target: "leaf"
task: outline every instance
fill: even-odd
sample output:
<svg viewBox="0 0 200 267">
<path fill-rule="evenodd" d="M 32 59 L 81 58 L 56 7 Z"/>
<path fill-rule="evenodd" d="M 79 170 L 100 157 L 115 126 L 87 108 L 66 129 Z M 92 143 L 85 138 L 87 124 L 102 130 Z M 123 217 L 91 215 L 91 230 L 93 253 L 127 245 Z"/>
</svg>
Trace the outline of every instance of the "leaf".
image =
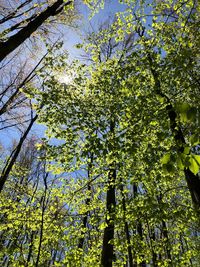
<svg viewBox="0 0 200 267">
<path fill-rule="evenodd" d="M 104 230 L 107 226 L 106 222 L 103 222 L 99 227 L 100 230 Z"/>
<path fill-rule="evenodd" d="M 158 125 L 158 122 L 154 120 L 155 121 L 151 121 L 150 124 L 150 125 L 154 126 Z"/>
<path fill-rule="evenodd" d="M 190 147 L 185 147 L 184 150 L 183 154 L 184 153 L 186 155 L 188 155 L 190 151 Z"/>
<path fill-rule="evenodd" d="M 182 161 L 181 158 L 177 158 L 177 165 L 179 169 L 184 170 L 184 166 Z"/>
<path fill-rule="evenodd" d="M 171 155 L 169 154 L 171 153 L 169 153 L 165 154 L 161 159 L 161 163 L 164 165 L 167 164 L 170 160 Z"/>
<path fill-rule="evenodd" d="M 191 155 L 190 160 L 189 159 L 190 163 L 189 169 L 191 170 L 191 173 L 192 171 L 195 175 L 199 172 L 200 166 L 200 155 Z"/>
<path fill-rule="evenodd" d="M 195 146 L 199 144 L 199 135 L 197 134 L 195 134 L 190 137 L 190 141 L 192 146 Z"/>
<path fill-rule="evenodd" d="M 198 165 L 200 165 L 200 155 L 193 155 L 194 158 Z"/>
</svg>

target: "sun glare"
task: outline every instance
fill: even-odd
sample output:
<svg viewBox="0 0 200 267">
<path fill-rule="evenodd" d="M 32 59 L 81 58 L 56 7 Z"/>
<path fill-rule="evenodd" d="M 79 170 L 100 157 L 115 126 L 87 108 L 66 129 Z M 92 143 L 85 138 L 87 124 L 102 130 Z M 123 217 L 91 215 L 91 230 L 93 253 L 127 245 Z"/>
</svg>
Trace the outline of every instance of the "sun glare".
<svg viewBox="0 0 200 267">
<path fill-rule="evenodd" d="M 75 73 L 65 73 L 61 74 L 57 74 L 57 78 L 60 83 L 69 84 L 71 84 L 75 77 Z"/>
</svg>

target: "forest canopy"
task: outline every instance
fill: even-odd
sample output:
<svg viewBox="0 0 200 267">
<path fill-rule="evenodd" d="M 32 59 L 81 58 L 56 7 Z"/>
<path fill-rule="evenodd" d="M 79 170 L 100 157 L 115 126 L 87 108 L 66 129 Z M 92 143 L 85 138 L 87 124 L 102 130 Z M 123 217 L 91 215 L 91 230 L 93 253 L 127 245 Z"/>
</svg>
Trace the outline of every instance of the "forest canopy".
<svg viewBox="0 0 200 267">
<path fill-rule="evenodd" d="M 55 266 L 78 267 L 159 267 L 200 266 L 200 71 L 200 28 L 200 6 L 198 0 L 147 0 L 104 0 L 3 0 L 0 4 L 0 23 L 1 27 L 0 42 L 0 74 L 1 78 L 0 103 L 0 266 L 51 267 Z"/>
</svg>

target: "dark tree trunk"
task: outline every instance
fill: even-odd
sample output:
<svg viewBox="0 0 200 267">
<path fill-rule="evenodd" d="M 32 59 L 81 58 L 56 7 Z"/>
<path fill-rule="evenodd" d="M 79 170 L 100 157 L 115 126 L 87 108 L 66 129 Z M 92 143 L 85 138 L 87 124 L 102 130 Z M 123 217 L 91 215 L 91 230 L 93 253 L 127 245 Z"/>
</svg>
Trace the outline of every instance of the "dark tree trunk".
<svg viewBox="0 0 200 267">
<path fill-rule="evenodd" d="M 181 153 L 183 153 L 186 144 L 185 140 L 184 135 L 180 127 L 177 122 L 177 114 L 169 99 L 162 91 L 158 73 L 154 67 L 153 61 L 151 56 L 149 55 L 148 57 L 151 70 L 155 83 L 155 85 L 156 93 L 162 97 L 167 101 L 166 111 L 167 111 L 170 122 L 170 127 L 172 132 L 174 136 L 175 141 L 177 145 L 177 150 Z M 200 208 L 200 180 L 198 174 L 193 174 L 188 167 L 185 167 L 184 170 L 185 177 L 191 196 L 194 205 L 198 212 L 199 212 Z"/>
<path fill-rule="evenodd" d="M 114 240 L 114 217 L 116 204 L 115 197 L 115 186 L 116 174 L 116 170 L 114 169 L 110 169 L 108 176 L 108 186 L 106 203 L 106 207 L 108 215 L 105 221 L 107 226 L 104 230 L 103 243 L 102 255 L 101 264 L 104 267 L 112 267 L 113 257 L 114 259 L 114 253 L 113 244 L 109 243 Z"/>
<path fill-rule="evenodd" d="M 54 16 L 58 14 L 62 11 L 64 6 L 68 5 L 72 2 L 70 1 L 64 3 L 64 0 L 58 0 L 51 6 L 50 6 L 44 11 L 35 18 L 35 19 L 28 23 L 28 25 L 10 37 L 7 41 L 0 43 L 0 50 L 1 52 L 0 57 L 0 61 L 1 61 L 8 55 L 24 42 L 26 39 L 30 37 L 32 33 L 36 31 L 50 16 Z"/>
<path fill-rule="evenodd" d="M 34 232 L 31 232 L 30 240 L 29 245 L 29 250 L 27 260 L 27 267 L 31 259 L 32 255 L 33 246 L 34 236 Z"/>
<path fill-rule="evenodd" d="M 166 223 L 163 219 L 162 222 L 162 229 L 163 237 L 165 238 L 166 250 L 167 257 L 170 261 L 171 265 L 172 264 L 172 260 L 171 253 L 169 246 L 170 242 L 169 243 L 168 231 Z"/>
<path fill-rule="evenodd" d="M 104 267 L 112 267 L 112 265 L 114 257 L 114 247 L 112 243 L 114 239 L 114 226 L 115 212 L 116 206 L 115 191 L 116 171 L 116 164 L 114 159 L 112 164 L 110 164 L 110 167 L 108 175 L 108 186 L 106 200 L 106 205 L 107 215 L 105 219 L 106 227 L 104 230 L 103 240 L 103 244 L 101 262 L 101 266 Z M 115 120 L 111 118 L 110 127 L 110 132 L 112 135 L 113 139 L 113 143 L 115 138 Z M 113 144 L 110 144 L 112 153 L 114 150 L 114 143 Z"/>
<path fill-rule="evenodd" d="M 0 192 L 1 192 L 4 186 L 5 182 L 6 182 L 13 167 L 19 154 L 21 150 L 21 148 L 24 142 L 32 127 L 34 123 L 38 117 L 38 115 L 34 115 L 36 116 L 31 119 L 31 120 L 28 127 L 20 139 L 18 144 L 17 146 L 13 152 L 10 158 L 2 171 L 0 178 Z"/>
</svg>

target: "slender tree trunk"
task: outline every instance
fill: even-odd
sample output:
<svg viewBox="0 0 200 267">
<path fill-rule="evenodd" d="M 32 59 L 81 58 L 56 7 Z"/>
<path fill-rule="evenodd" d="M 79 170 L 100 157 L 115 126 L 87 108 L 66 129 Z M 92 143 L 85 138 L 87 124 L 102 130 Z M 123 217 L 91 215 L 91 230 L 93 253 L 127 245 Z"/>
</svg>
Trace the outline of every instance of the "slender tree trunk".
<svg viewBox="0 0 200 267">
<path fill-rule="evenodd" d="M 31 120 L 28 127 L 20 139 L 18 144 L 17 146 L 10 157 L 10 158 L 6 164 L 3 170 L 2 171 L 0 178 L 0 192 L 1 192 L 4 186 L 5 182 L 6 182 L 13 167 L 19 154 L 21 150 L 21 148 L 24 142 L 32 127 L 34 123 L 38 117 L 38 115 L 34 115 L 36 116 L 31 119 Z"/>
<path fill-rule="evenodd" d="M 83 249 L 84 239 L 84 231 L 82 231 L 82 237 L 79 239 L 78 246 L 79 249 Z M 93 156 L 91 155 L 90 159 L 90 163 L 88 165 L 88 180 L 90 180 L 90 173 L 92 165 L 93 160 Z M 84 217 L 83 220 L 82 225 L 83 223 L 83 228 L 86 229 L 87 225 L 88 216 L 88 212 L 86 212 Z M 88 197 L 85 202 L 86 206 L 88 206 L 90 204 L 91 200 L 91 199 L 92 198 Z M 88 190 L 88 192 L 91 192 L 91 186 L 89 183 L 87 188 Z"/>
<path fill-rule="evenodd" d="M 24 41 L 32 35 L 32 33 L 36 31 L 50 16 L 54 16 L 60 13 L 63 9 L 63 7 L 68 5 L 72 2 L 70 1 L 69 1 L 65 3 L 64 0 L 58 0 L 51 6 L 50 6 L 36 17 L 35 19 L 29 22 L 27 26 L 22 29 L 15 34 L 10 37 L 7 41 L 0 43 L 0 52 L 1 50 L 0 57 L 0 61 L 1 61 L 8 55 L 24 42 Z"/>
<path fill-rule="evenodd" d="M 116 175 L 116 171 L 113 167 L 113 169 L 110 169 L 108 176 L 108 186 L 106 202 L 107 215 L 105 221 L 107 226 L 104 230 L 103 243 L 102 256 L 101 263 L 103 267 L 112 267 L 113 260 L 114 256 L 114 251 L 113 244 L 109 243 L 112 242 L 114 238 L 114 217 L 116 204 L 115 197 L 115 185 Z"/>
<path fill-rule="evenodd" d="M 35 267 L 38 267 L 39 266 L 41 250 L 42 246 L 43 238 L 44 222 L 44 216 L 46 208 L 46 203 L 47 187 L 47 181 L 48 173 L 47 173 L 45 174 L 44 175 L 44 186 L 45 184 L 44 196 L 42 198 L 42 208 L 41 225 L 40 230 L 39 243 L 37 257 L 35 265 Z"/>
<path fill-rule="evenodd" d="M 21 4 L 12 12 L 6 16 L 1 19 L 0 20 L 0 24 L 4 23 L 9 20 L 13 18 L 14 16 L 15 18 L 15 16 L 20 9 L 23 8 L 23 7 L 33 1 L 31 0 L 27 0 Z"/>
<path fill-rule="evenodd" d="M 79 238 L 78 245 L 78 249 L 83 249 L 84 239 L 85 239 L 84 236 L 83 236 Z M 85 215 L 82 222 L 83 226 L 81 226 L 85 229 L 87 225 L 87 215 Z M 81 231 L 81 235 L 85 235 L 84 234 L 84 231 Z M 87 203 L 87 200 L 86 201 Z"/>
<path fill-rule="evenodd" d="M 114 247 L 112 243 L 114 239 L 114 221 L 116 205 L 115 192 L 116 171 L 115 160 L 114 162 L 114 159 L 112 164 L 110 164 L 110 169 L 108 175 L 108 185 L 106 201 L 106 205 L 107 215 L 105 220 L 106 226 L 104 230 L 103 240 L 103 244 L 101 262 L 101 266 L 104 267 L 112 267 L 113 263 L 114 255 Z M 111 119 L 110 127 L 110 131 L 113 136 L 113 142 L 114 140 L 115 121 Z M 113 147 L 114 149 L 114 144 Z"/>
<path fill-rule="evenodd" d="M 170 264 L 172 264 L 172 260 L 171 253 L 169 246 L 170 244 L 168 235 L 168 231 L 166 223 L 163 219 L 162 222 L 162 230 L 163 236 L 165 239 L 166 251 L 167 257 L 170 261 Z"/>
<path fill-rule="evenodd" d="M 131 248 L 130 236 L 128 224 L 126 218 L 126 202 L 125 195 L 123 189 L 123 185 L 121 185 L 120 190 L 121 190 L 122 200 L 123 215 L 124 223 L 124 228 L 127 242 L 128 246 L 128 251 L 129 267 L 135 267 L 137 266 L 134 266 L 133 261 L 132 249 Z M 123 182 L 121 181 L 120 181 L 121 183 Z"/>
<path fill-rule="evenodd" d="M 149 239 L 150 247 L 152 255 L 152 266 L 154 267 L 158 267 L 157 262 L 157 253 L 156 255 L 152 240 L 155 241 L 155 234 L 154 230 L 152 231 L 149 225 L 148 220 L 148 219 L 146 220 L 147 224 Z"/>
<path fill-rule="evenodd" d="M 34 236 L 34 232 L 32 231 L 31 233 L 29 245 L 29 250 L 27 260 L 27 267 L 31 259 L 33 247 Z"/>
<path fill-rule="evenodd" d="M 173 266 L 172 258 L 171 255 L 171 251 L 169 245 L 170 247 L 170 242 L 168 232 L 167 225 L 165 221 L 163 219 L 161 222 L 161 226 L 162 232 L 161 230 L 162 235 L 161 236 L 165 238 L 164 243 L 166 248 L 166 252 L 167 258 L 168 259 L 170 260 L 170 264 Z M 158 204 L 161 205 L 163 204 L 162 198 L 162 194 L 160 191 L 160 193 L 157 197 Z M 161 208 L 159 208 L 160 210 L 160 212 L 162 212 Z"/>
</svg>

